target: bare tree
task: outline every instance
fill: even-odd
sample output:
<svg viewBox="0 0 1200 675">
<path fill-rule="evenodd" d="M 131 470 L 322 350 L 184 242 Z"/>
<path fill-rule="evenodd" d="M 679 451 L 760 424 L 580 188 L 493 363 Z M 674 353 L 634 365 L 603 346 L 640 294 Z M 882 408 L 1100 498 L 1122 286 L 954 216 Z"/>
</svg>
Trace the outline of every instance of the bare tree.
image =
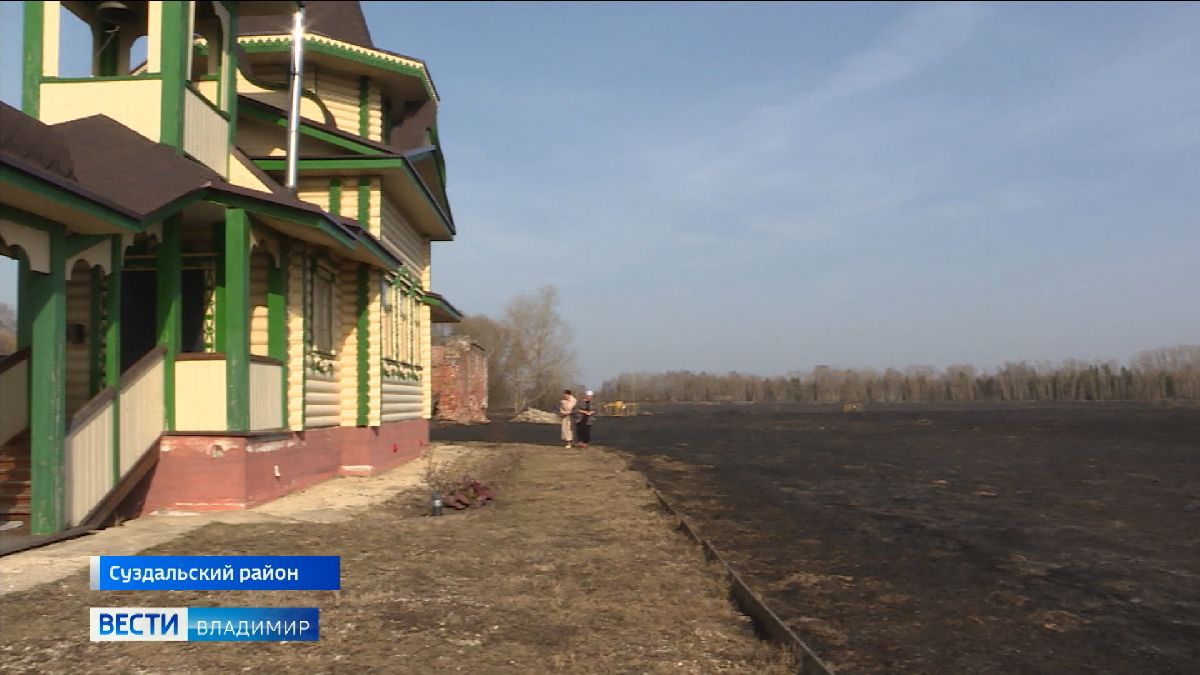
<svg viewBox="0 0 1200 675">
<path fill-rule="evenodd" d="M 17 318 L 14 309 L 6 303 L 0 303 L 0 355 L 8 354 L 16 351 L 17 335 L 16 337 L 17 325 Z"/>
<path fill-rule="evenodd" d="M 516 296 L 506 308 L 503 321 L 509 332 L 511 343 L 510 359 L 506 365 L 514 408 L 519 411 L 531 404 L 551 406 L 556 398 L 555 393 L 575 378 L 576 360 L 572 345 L 572 334 L 570 328 L 558 313 L 558 292 L 552 285 L 545 285 L 535 292 Z"/>
<path fill-rule="evenodd" d="M 558 292 L 553 286 L 546 285 L 534 292 L 518 295 L 511 300 L 501 318 L 497 319 L 484 315 L 468 315 L 452 329 L 455 334 L 469 336 L 487 351 L 489 400 L 495 408 L 511 406 L 518 412 L 533 404 L 550 408 L 556 403 L 558 390 L 571 387 L 576 374 L 576 361 L 570 328 L 558 313 Z"/>
<path fill-rule="evenodd" d="M 468 336 L 485 350 L 488 370 L 488 398 L 495 408 L 510 403 L 511 387 L 509 373 L 512 356 L 512 337 L 511 332 L 506 324 L 485 315 L 467 315 L 454 329 L 456 334 Z"/>
</svg>

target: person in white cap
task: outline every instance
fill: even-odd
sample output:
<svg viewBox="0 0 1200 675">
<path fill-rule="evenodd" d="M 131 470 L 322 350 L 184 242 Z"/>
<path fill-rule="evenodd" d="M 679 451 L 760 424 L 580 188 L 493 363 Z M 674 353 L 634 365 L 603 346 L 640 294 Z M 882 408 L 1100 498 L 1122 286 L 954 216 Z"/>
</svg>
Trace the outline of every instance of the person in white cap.
<svg viewBox="0 0 1200 675">
<path fill-rule="evenodd" d="M 587 448 L 590 441 L 591 433 L 591 428 L 594 420 L 595 410 L 593 406 L 593 391 L 587 390 L 584 397 L 579 403 L 576 410 L 579 416 L 576 426 L 576 437 L 578 440 L 577 446 L 583 448 Z"/>
</svg>

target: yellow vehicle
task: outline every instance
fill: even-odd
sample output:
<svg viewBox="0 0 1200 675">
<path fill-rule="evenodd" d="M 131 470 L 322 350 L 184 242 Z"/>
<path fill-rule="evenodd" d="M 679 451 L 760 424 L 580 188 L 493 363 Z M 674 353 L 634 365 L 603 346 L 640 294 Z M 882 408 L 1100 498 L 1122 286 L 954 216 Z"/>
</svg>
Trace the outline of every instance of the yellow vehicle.
<svg viewBox="0 0 1200 675">
<path fill-rule="evenodd" d="M 634 402 L 627 403 L 622 401 L 613 401 L 603 405 L 604 415 L 613 416 L 636 416 L 638 413 L 638 404 Z"/>
</svg>

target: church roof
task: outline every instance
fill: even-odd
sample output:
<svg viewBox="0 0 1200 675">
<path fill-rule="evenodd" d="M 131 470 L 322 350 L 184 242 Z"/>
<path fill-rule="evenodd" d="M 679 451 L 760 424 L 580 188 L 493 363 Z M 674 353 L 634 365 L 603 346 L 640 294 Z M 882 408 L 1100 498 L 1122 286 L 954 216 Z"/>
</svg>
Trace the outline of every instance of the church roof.
<svg viewBox="0 0 1200 675">
<path fill-rule="evenodd" d="M 305 29 L 307 33 L 313 33 L 344 42 L 375 50 L 360 2 L 354 1 L 338 1 L 318 0 L 305 3 Z M 265 16 L 250 16 L 240 18 L 238 24 L 238 35 L 290 35 L 292 26 L 292 14 Z"/>
</svg>

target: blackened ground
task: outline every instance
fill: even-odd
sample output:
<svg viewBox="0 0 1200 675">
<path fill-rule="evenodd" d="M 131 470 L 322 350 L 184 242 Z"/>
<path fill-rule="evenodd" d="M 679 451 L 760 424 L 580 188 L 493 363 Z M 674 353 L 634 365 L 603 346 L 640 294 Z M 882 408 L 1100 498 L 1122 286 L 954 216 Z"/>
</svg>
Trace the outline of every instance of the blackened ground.
<svg viewBox="0 0 1200 675">
<path fill-rule="evenodd" d="M 940 673 L 1025 672 L 1200 673 L 1200 407 L 1089 404 L 1040 406 L 871 407 L 860 416 L 818 406 L 683 406 L 650 408 L 651 415 L 597 420 L 593 441 L 621 451 L 697 524 L 793 628 L 844 673 L 919 672 Z M 486 426 L 438 428 L 434 438 L 556 443 L 556 426 L 495 423 Z"/>
</svg>

